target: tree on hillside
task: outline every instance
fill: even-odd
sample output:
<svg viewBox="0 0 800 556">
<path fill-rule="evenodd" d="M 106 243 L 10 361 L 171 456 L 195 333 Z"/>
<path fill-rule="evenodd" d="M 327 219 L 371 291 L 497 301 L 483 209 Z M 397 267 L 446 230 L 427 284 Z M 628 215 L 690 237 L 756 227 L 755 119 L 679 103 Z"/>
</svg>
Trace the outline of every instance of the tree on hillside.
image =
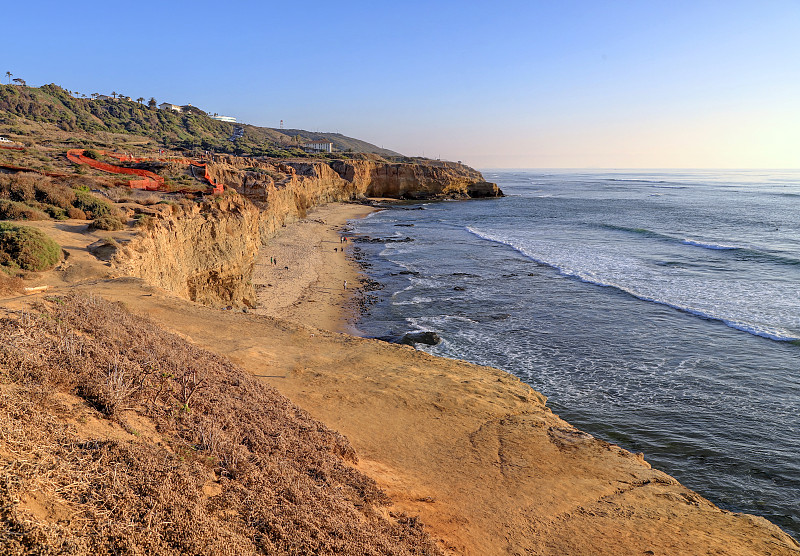
<svg viewBox="0 0 800 556">
<path fill-rule="evenodd" d="M 26 82 L 24 79 L 18 78 L 14 78 L 13 81 L 14 82 L 24 87 L 27 86 Z"/>
<path fill-rule="evenodd" d="M 157 102 L 155 98 L 153 97 L 151 97 L 148 102 L 148 106 L 151 108 L 156 108 L 157 104 Z"/>
<path fill-rule="evenodd" d="M 99 93 L 94 92 L 96 93 L 91 93 L 90 97 L 91 96 L 94 100 L 95 99 L 99 96 Z"/>
<path fill-rule="evenodd" d="M 112 91 L 111 95 L 115 100 L 118 93 L 116 91 Z"/>
<path fill-rule="evenodd" d="M 140 97 L 136 99 L 136 102 L 140 104 L 142 104 L 145 99 L 142 97 Z"/>
<path fill-rule="evenodd" d="M 11 82 L 11 78 L 13 74 L 9 71 L 7 71 L 6 74 L 9 80 L 9 85 Z"/>
</svg>

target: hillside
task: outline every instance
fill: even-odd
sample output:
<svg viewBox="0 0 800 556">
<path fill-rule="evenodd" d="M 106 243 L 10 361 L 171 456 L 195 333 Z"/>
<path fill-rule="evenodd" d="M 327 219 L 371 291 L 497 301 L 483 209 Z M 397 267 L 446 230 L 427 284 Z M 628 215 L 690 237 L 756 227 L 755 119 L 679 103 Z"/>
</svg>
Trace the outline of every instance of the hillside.
<svg viewBox="0 0 800 556">
<path fill-rule="evenodd" d="M 326 139 L 332 142 L 335 150 L 347 153 L 366 153 L 387 156 L 402 156 L 396 152 L 378 147 L 370 143 L 336 133 L 311 132 L 297 129 L 284 130 L 216 121 L 197 108 L 182 113 L 157 109 L 155 99 L 146 103 L 141 100 L 78 98 L 68 91 L 54 84 L 48 84 L 38 88 L 13 85 L 0 85 L 0 123 L 5 131 L 23 141 L 26 135 L 24 124 L 31 121 L 43 124 L 52 124 L 66 132 L 113 133 L 139 135 L 149 138 L 153 142 L 151 147 L 210 150 L 215 152 L 249 156 L 267 156 L 277 158 L 307 156 L 297 145 L 310 140 Z M 233 141 L 228 140 L 234 135 L 234 127 L 242 127 L 244 134 Z"/>
</svg>

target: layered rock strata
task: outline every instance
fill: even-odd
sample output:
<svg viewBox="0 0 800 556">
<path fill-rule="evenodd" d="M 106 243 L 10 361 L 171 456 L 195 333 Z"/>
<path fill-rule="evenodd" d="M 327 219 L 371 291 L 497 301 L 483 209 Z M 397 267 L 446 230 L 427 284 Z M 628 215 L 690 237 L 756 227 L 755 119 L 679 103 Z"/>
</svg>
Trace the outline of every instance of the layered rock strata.
<svg viewBox="0 0 800 556">
<path fill-rule="evenodd" d="M 136 238 L 118 250 L 112 259 L 112 266 L 125 275 L 135 276 L 184 298 L 212 306 L 254 306 L 255 294 L 251 280 L 255 259 L 261 246 L 288 222 L 305 217 L 308 209 L 327 203 L 369 197 L 425 199 L 497 197 L 503 194 L 495 184 L 485 182 L 479 172 L 460 164 L 432 161 L 428 164 L 395 164 L 361 161 L 271 162 L 223 155 L 208 167 L 212 178 L 239 192 L 241 196 L 231 193 L 200 203 L 176 204 L 155 212 Z"/>
</svg>

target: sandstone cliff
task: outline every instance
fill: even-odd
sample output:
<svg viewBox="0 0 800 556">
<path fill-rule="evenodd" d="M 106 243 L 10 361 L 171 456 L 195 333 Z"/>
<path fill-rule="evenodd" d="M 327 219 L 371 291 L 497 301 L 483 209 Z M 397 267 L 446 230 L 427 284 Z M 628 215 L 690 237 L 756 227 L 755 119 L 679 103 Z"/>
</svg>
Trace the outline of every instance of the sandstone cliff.
<svg viewBox="0 0 800 556">
<path fill-rule="evenodd" d="M 209 167 L 209 174 L 254 200 L 265 201 L 279 189 L 292 189 L 310 201 L 340 200 L 360 196 L 405 199 L 426 199 L 499 197 L 504 194 L 495 184 L 486 182 L 481 174 L 473 169 L 458 163 L 435 161 L 408 163 L 395 163 L 367 160 L 298 161 L 274 162 L 227 156 L 221 156 Z"/>
<path fill-rule="evenodd" d="M 497 197 L 503 194 L 496 185 L 485 181 L 479 172 L 460 164 L 432 161 L 425 164 L 361 161 L 297 161 L 275 162 L 220 155 L 209 167 L 209 175 L 242 195 L 230 192 L 224 196 L 200 203 L 186 203 L 162 209 L 141 230 L 141 234 L 115 253 L 111 264 L 121 273 L 142 278 L 183 298 L 213 306 L 254 306 L 255 296 L 251 280 L 254 262 L 260 247 L 288 222 L 305 217 L 308 209 L 330 202 L 345 201 L 367 197 L 422 199 Z"/>
<path fill-rule="evenodd" d="M 256 300 L 250 279 L 260 242 L 261 211 L 239 196 L 227 196 L 198 204 L 168 205 L 143 225 L 138 236 L 117 251 L 112 260 L 112 266 L 122 274 L 142 278 L 148 282 L 171 292 L 183 298 L 213 306 L 252 306 Z"/>
</svg>

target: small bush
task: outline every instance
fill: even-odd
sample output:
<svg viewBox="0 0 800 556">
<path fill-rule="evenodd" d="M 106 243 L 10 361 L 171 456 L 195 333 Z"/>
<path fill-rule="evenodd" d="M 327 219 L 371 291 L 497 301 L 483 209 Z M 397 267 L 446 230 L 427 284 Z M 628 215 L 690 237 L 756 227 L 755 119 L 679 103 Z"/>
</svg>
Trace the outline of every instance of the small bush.
<svg viewBox="0 0 800 556">
<path fill-rule="evenodd" d="M 37 229 L 26 226 L 0 222 L 0 266 L 35 271 L 49 270 L 57 264 L 61 257 L 61 249 L 59 245 L 43 232 Z"/>
<path fill-rule="evenodd" d="M 46 213 L 52 218 L 56 220 L 65 220 L 68 218 L 67 211 L 63 208 L 49 204 L 42 203 L 33 201 L 25 204 Z"/>
<path fill-rule="evenodd" d="M 134 216 L 134 225 L 146 229 L 151 229 L 155 227 L 155 218 L 150 215 L 138 214 Z"/>
<path fill-rule="evenodd" d="M 74 206 L 82 210 L 93 218 L 98 218 L 104 216 L 113 216 L 117 212 L 111 204 L 97 197 L 86 191 L 79 191 L 74 192 L 76 193 L 76 199 Z"/>
<path fill-rule="evenodd" d="M 72 208 L 67 209 L 67 214 L 70 219 L 74 219 L 85 220 L 87 219 L 87 214 L 82 210 L 74 207 L 70 207 Z"/>
<path fill-rule="evenodd" d="M 73 206 L 76 199 L 76 194 L 72 189 L 63 185 L 55 183 L 49 179 L 36 182 L 35 189 L 35 197 L 37 201 L 59 207 L 63 209 L 68 209 Z"/>
<path fill-rule="evenodd" d="M 49 218 L 45 212 L 29 206 L 21 202 L 11 201 L 4 199 L 0 199 L 0 219 L 5 220 L 45 220 Z"/>
<path fill-rule="evenodd" d="M 85 149 L 83 155 L 85 157 L 96 160 L 99 158 L 99 153 L 96 151 L 92 149 Z"/>
<path fill-rule="evenodd" d="M 35 189 L 36 177 L 32 174 L 27 172 L 9 176 L 0 176 L 0 197 L 20 202 L 27 201 L 31 201 L 35 199 Z"/>
<path fill-rule="evenodd" d="M 114 231 L 123 229 L 124 225 L 121 219 L 115 216 L 102 216 L 92 221 L 89 225 L 89 230 L 103 230 Z"/>
</svg>

